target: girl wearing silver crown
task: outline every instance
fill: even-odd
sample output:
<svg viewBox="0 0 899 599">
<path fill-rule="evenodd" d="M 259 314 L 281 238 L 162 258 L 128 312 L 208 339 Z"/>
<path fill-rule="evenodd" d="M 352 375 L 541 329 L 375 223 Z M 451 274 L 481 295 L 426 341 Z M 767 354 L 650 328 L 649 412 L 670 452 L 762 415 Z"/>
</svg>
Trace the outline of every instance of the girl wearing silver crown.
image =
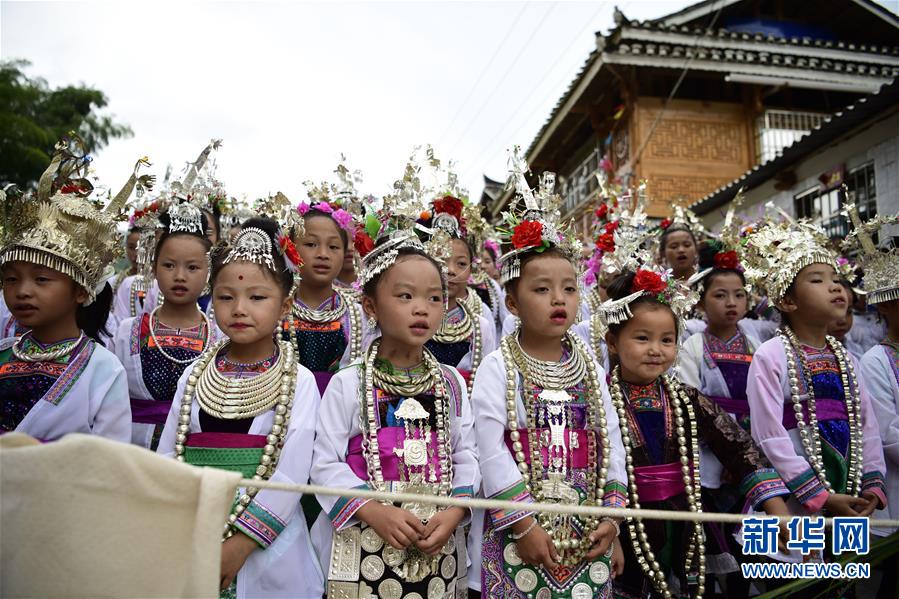
<svg viewBox="0 0 899 599">
<path fill-rule="evenodd" d="M 519 328 L 501 341 L 499 349 L 484 358 L 472 394 L 485 497 L 521 502 L 520 511 L 490 510 L 471 528 L 471 553 L 482 555 L 478 580 L 470 578 L 470 586 L 484 597 L 594 598 L 611 596 L 613 569 L 621 570 L 620 549 L 612 556 L 619 523 L 611 518 L 559 516 L 529 512 L 527 504 L 534 501 L 624 507 L 625 468 L 617 417 L 611 407 L 603 370 L 579 339 L 569 331 L 579 312 L 579 290 L 575 265 L 581 245 L 558 234 L 549 214 L 535 210 L 512 230 L 512 250 L 502 257 L 502 280 L 505 285 L 507 308 L 520 319 Z"/>
<path fill-rule="evenodd" d="M 478 293 L 468 285 L 473 261 L 473 250 L 465 238 L 465 223 L 462 217 L 463 202 L 451 195 L 433 202 L 428 219 L 418 221 L 426 226 L 450 235 L 451 253 L 446 263 L 448 300 L 446 317 L 434 337 L 426 343 L 426 347 L 440 363 L 455 367 L 465 378 L 469 392 L 482 357 L 495 349 L 496 326 L 490 308 L 483 303 Z"/>
<path fill-rule="evenodd" d="M 334 372 L 361 357 L 364 319 L 361 308 L 350 291 L 336 284 L 349 244 L 349 232 L 352 228 L 352 216 L 343 209 L 332 207 L 328 202 L 322 201 L 311 205 L 303 203 L 297 208 L 304 222 L 295 239 L 298 254 L 303 264 L 300 270 L 301 279 L 296 291 L 292 315 L 283 324 L 285 338 L 289 338 L 295 345 L 299 362 L 311 370 L 315 375 L 319 390 L 323 394 Z"/>
<path fill-rule="evenodd" d="M 702 509 L 700 474 L 700 443 L 709 449 L 737 483 L 741 498 L 773 515 L 786 513 L 782 497 L 789 492 L 775 471 L 767 465 L 747 433 L 712 400 L 681 384 L 668 373 L 676 358 L 681 321 L 693 305 L 693 298 L 673 276 L 642 266 L 637 272 L 625 271 L 608 286 L 609 300 L 601 307 L 608 326 L 607 340 L 612 368 L 610 390 L 615 410 L 619 416 L 628 465 L 635 467 L 628 472 L 629 507 L 697 512 Z M 699 523 L 668 523 L 658 520 L 632 519 L 620 538 L 626 559 L 624 574 L 615 580 L 616 595 L 623 597 L 700 597 L 705 591 L 707 574 L 721 574 L 738 569 L 725 537 Z"/>
<path fill-rule="evenodd" d="M 363 285 L 363 308 L 382 333 L 359 361 L 335 374 L 323 398 L 316 435 L 312 483 L 335 487 L 399 491 L 441 496 L 470 497 L 476 491 L 479 480 L 474 447 L 473 423 L 463 379 L 454 368 L 440 364 L 424 345 L 437 331 L 444 317 L 446 284 L 439 264 L 427 254 L 408 222 L 387 232 L 387 222 L 373 225 L 380 230 L 377 246 L 366 232 L 356 239 L 364 263 L 359 277 Z M 312 532 L 328 579 L 328 596 L 349 598 L 464 597 L 466 558 L 462 527 L 469 514 L 460 507 L 441 508 L 425 503 L 395 503 L 321 496 L 317 497 L 324 510 Z"/>
<path fill-rule="evenodd" d="M 0 434 L 15 430 L 49 442 L 72 432 L 95 434 L 123 442 L 130 440 L 130 413 L 124 369 L 101 342 L 113 295 L 104 275 L 119 246 L 114 224 L 137 180 L 136 171 L 145 162 L 139 161 L 128 184 L 102 212 L 88 198 L 94 188 L 82 175 L 87 171 L 86 151 L 79 157 L 66 140 L 57 145 L 53 162 L 43 174 L 36 195 L 8 198 L 0 191 L 5 223 L 0 253 L 3 295 L 13 320 L 27 331 L 20 337 L 10 337 L 0 342 Z M 75 139 L 76 148 L 83 149 L 81 140 Z"/>
<path fill-rule="evenodd" d="M 749 431 L 749 407 L 746 398 L 747 377 L 752 358 L 760 343 L 743 319 L 748 310 L 749 297 L 745 278 L 735 250 L 720 241 L 704 243 L 700 250 L 700 271 L 689 280 L 687 284 L 698 288 L 698 306 L 704 316 L 707 329 L 692 335 L 683 343 L 677 364 L 678 377 L 686 386 L 694 388 L 717 404 L 745 429 Z M 709 511 L 740 513 L 743 508 L 741 493 L 716 456 L 707 446 L 701 446 L 702 496 Z M 745 597 L 749 591 L 749 582 L 728 558 L 729 566 L 715 574 L 726 575 L 727 597 Z M 716 539 L 725 538 L 731 545 L 735 526 L 709 523 L 705 530 L 714 530 Z M 713 535 L 707 535 L 707 554 L 715 550 L 710 544 Z M 738 561 L 740 551 L 731 551 Z"/>
<path fill-rule="evenodd" d="M 685 209 L 678 206 L 674 218 L 663 220 L 660 226 L 661 233 L 659 243 L 659 259 L 661 263 L 671 269 L 675 277 L 684 282 L 696 273 L 696 269 L 698 257 L 698 246 L 696 236 L 690 224 Z"/>
<path fill-rule="evenodd" d="M 129 220 L 130 226 L 126 240 L 127 253 L 131 267 L 127 270 L 125 275 L 114 287 L 114 296 L 112 311 L 119 322 L 138 316 L 143 312 L 147 293 L 145 282 L 146 262 L 152 260 L 151 252 L 158 236 L 158 216 L 161 202 L 155 201 L 145 206 L 134 210 Z"/>
<path fill-rule="evenodd" d="M 844 316 L 847 303 L 833 255 L 825 246 L 824 233 L 806 223 L 768 224 L 750 234 L 743 249 L 743 262 L 747 267 L 747 277 L 763 289 L 781 314 L 782 324 L 775 337 L 760 346 L 750 366 L 747 389 L 752 435 L 791 490 L 787 506 L 793 515 L 806 515 L 825 512 L 830 516 L 867 516 L 887 504 L 884 489 L 885 464 L 878 426 L 864 379 L 857 376 L 858 364 L 840 343 L 826 333 L 830 322 Z M 771 557 L 782 562 L 824 558 L 820 551 L 804 557 L 796 550 Z"/>
<path fill-rule="evenodd" d="M 279 321 L 290 311 L 295 264 L 279 251 L 277 224 L 269 219 L 255 218 L 245 222 L 233 246 L 213 249 L 210 280 L 217 323 L 227 338 L 207 348 L 181 376 L 157 451 L 188 463 L 237 471 L 247 478 L 304 484 L 308 479 L 311 462 L 313 432 L 319 397 L 312 374 L 296 362 L 292 344 L 276 339 Z M 323 589 L 320 572 L 310 549 L 308 533 L 297 494 L 248 488 L 240 489 L 222 533 L 221 586 L 224 596 L 251 597 L 264 596 L 321 597 Z"/>
<path fill-rule="evenodd" d="M 205 348 L 210 338 L 210 325 L 206 316 L 198 307 L 197 300 L 203 292 L 208 280 L 208 254 L 211 244 L 205 233 L 206 223 L 204 214 L 192 204 L 182 203 L 171 206 L 168 211 L 159 216 L 161 234 L 153 249 L 152 264 L 153 279 L 158 285 L 165 303 L 139 316 L 125 319 L 119 326 L 114 346 L 117 356 L 127 371 L 133 422 L 132 443 L 155 450 L 171 406 L 178 382 L 184 370 Z"/>
</svg>

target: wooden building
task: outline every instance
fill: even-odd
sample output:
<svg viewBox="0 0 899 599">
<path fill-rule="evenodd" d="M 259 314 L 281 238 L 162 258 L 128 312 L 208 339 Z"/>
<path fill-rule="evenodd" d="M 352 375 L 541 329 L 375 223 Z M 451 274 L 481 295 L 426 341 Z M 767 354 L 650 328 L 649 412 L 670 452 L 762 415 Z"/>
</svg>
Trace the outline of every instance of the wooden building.
<svg viewBox="0 0 899 599">
<path fill-rule="evenodd" d="M 525 153 L 534 173 L 547 170 L 557 172 L 566 215 L 573 217 L 583 231 L 590 226 L 600 161 L 607 156 L 614 174 L 626 184 L 649 180 L 650 216 L 667 217 L 676 203 L 690 205 L 768 160 L 842 108 L 879 89 L 899 75 L 899 17 L 871 0 L 821 0 L 811 3 L 795 0 L 706 0 L 653 21 L 635 22 L 616 10 L 614 28 L 606 35 L 596 34 L 596 46 Z M 515 196 L 507 190 L 487 204 L 487 212 L 496 217 Z"/>
</svg>

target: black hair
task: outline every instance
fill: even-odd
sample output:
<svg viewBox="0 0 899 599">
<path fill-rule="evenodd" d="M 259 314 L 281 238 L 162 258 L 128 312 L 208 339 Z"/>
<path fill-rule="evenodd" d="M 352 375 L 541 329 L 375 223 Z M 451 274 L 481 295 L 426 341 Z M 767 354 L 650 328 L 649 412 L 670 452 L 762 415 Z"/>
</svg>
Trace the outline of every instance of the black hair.
<svg viewBox="0 0 899 599">
<path fill-rule="evenodd" d="M 76 322 L 78 327 L 88 336 L 102 345 L 101 335 L 109 336 L 110 332 L 106 328 L 106 324 L 108 320 L 113 299 L 113 292 L 109 283 L 107 282 L 91 304 L 86 306 L 80 304 L 76 310 Z"/>
<path fill-rule="evenodd" d="M 169 238 L 180 236 L 189 236 L 200 240 L 203 245 L 205 250 L 208 252 L 212 246 L 212 243 L 206 235 L 184 231 L 170 232 L 171 221 L 168 212 L 164 212 L 160 214 L 158 219 L 163 228 L 163 232 L 157 241 L 155 246 L 153 260 L 154 264 L 158 259 L 163 245 Z M 208 226 L 206 217 L 204 212 L 200 211 L 202 231 L 206 231 Z"/>
<path fill-rule="evenodd" d="M 533 250 L 527 251 L 519 255 L 520 267 L 519 272 L 523 274 L 525 265 L 540 257 L 549 257 L 560 258 L 568 260 L 568 258 L 563 251 L 556 246 L 552 246 L 539 253 Z M 517 291 L 518 284 L 522 277 L 520 276 L 505 283 L 505 291 L 508 293 L 513 293 Z"/>
<path fill-rule="evenodd" d="M 454 238 L 458 239 L 464 243 L 466 248 L 468 252 L 470 262 L 474 262 L 474 250 L 470 242 L 465 238 Z"/>
<path fill-rule="evenodd" d="M 857 295 L 848 279 L 841 277 L 839 280 L 840 285 L 841 285 L 848 291 L 849 297 L 849 307 L 850 309 L 854 306 L 857 301 Z"/>
<path fill-rule="evenodd" d="M 613 280 L 609 285 L 606 290 L 610 300 L 619 300 L 633 293 L 632 289 L 636 273 L 631 271 L 624 271 Z M 665 307 L 670 311 L 675 322 L 676 336 L 677 334 L 677 318 L 669 306 L 658 300 L 657 295 L 645 293 L 638 298 L 629 303 L 632 313 L 634 306 L 644 304 L 651 304 Z M 617 336 L 627 323 L 627 320 L 619 323 L 609 323 L 608 330 L 611 334 Z"/>
<path fill-rule="evenodd" d="M 200 208 L 201 212 L 205 218 L 204 230 L 208 238 L 208 233 L 213 230 L 215 231 L 216 239 L 220 241 L 222 239 L 221 230 L 221 212 L 216 202 Z"/>
<path fill-rule="evenodd" d="M 442 285 L 445 289 L 445 282 L 443 279 L 442 269 L 439 263 L 431 256 L 422 250 L 417 248 L 407 247 L 399 250 L 394 263 L 401 257 L 418 256 L 426 258 L 436 269 L 441 280 Z M 379 282 L 382 276 L 390 268 L 388 268 L 376 274 L 366 282 L 362 289 L 363 295 L 372 298 L 374 297 Z M 390 240 L 384 237 L 376 246 L 376 248 Z"/>
<path fill-rule="evenodd" d="M 707 290 L 711 287 L 711 283 L 715 276 L 730 274 L 736 274 L 744 287 L 747 283 L 743 272 L 737 269 L 727 268 L 719 268 L 715 266 L 714 258 L 720 252 L 720 246 L 714 241 L 701 243 L 698 249 L 699 270 L 712 269 L 704 278 L 700 290 L 700 301 L 704 300 Z"/>
<path fill-rule="evenodd" d="M 659 245 L 659 251 L 661 255 L 664 255 L 668 237 L 672 234 L 678 232 L 685 232 L 689 234 L 693 242 L 694 246 L 698 245 L 695 235 L 691 229 L 683 225 L 677 224 L 672 224 L 661 234 Z"/>
<path fill-rule="evenodd" d="M 279 226 L 274 220 L 264 217 L 255 217 L 247 220 L 242 224 L 242 229 L 256 228 L 261 230 L 269 236 L 272 244 L 272 258 L 275 269 L 274 273 L 264 265 L 259 265 L 259 267 L 273 276 L 284 292 L 285 296 L 289 295 L 293 287 L 293 274 L 287 267 L 284 257 L 279 250 Z M 224 261 L 232 249 L 226 242 L 220 241 L 211 251 L 210 287 L 214 287 L 217 276 L 226 265 Z"/>
<path fill-rule="evenodd" d="M 349 237 L 347 231 L 337 223 L 336 218 L 335 220 L 331 214 L 316 208 L 310 208 L 304 216 L 304 222 L 306 218 L 321 217 L 327 218 L 333 222 L 337 229 L 345 250 L 346 251 L 349 245 Z"/>
<path fill-rule="evenodd" d="M 143 228 L 139 226 L 133 226 L 128 229 L 128 231 L 126 237 L 136 233 L 139 234 L 143 232 Z"/>
<path fill-rule="evenodd" d="M 487 251 L 489 253 L 493 260 L 495 264 L 499 261 L 498 260 L 499 256 L 497 255 L 496 250 L 492 247 L 485 244 L 485 245 L 482 246 L 483 250 Z"/>
</svg>

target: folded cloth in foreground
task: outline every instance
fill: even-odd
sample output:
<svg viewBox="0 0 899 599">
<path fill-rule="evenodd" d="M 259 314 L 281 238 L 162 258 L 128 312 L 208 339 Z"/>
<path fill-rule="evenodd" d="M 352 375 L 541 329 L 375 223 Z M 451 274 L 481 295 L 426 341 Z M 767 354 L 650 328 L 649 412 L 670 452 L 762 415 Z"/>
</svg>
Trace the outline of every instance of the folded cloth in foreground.
<svg viewBox="0 0 899 599">
<path fill-rule="evenodd" d="M 166 458 L 139 447 L 88 435 L 72 434 L 55 443 L 41 444 L 26 435 L 11 433 L 0 437 L 0 597 L 218 597 L 222 527 L 233 499 L 239 474 L 216 469 L 196 468 Z"/>
</svg>

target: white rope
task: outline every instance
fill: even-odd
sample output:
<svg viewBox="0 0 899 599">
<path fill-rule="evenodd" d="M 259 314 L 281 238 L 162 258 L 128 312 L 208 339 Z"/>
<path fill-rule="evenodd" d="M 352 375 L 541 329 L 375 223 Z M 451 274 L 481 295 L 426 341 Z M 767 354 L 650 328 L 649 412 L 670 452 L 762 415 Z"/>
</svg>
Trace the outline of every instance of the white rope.
<svg viewBox="0 0 899 599">
<path fill-rule="evenodd" d="M 724 513 L 677 511 L 646 509 L 617 508 L 548 503 L 526 503 L 494 499 L 446 497 L 413 493 L 385 492 L 357 488 L 351 489 L 337 488 L 315 485 L 292 484 L 269 481 L 258 481 L 244 479 L 239 482 L 238 486 L 299 493 L 306 495 L 321 495 L 371 499 L 390 502 L 409 502 L 426 503 L 446 507 L 460 507 L 470 509 L 500 509 L 510 511 L 521 511 L 581 515 L 590 515 L 601 517 L 655 519 L 654 520 L 715 522 L 741 524 L 747 515 Z M 899 519 L 870 519 L 869 523 L 870 527 L 899 527 Z M 781 522 L 787 522 L 793 516 L 780 516 Z M 826 526 L 832 526 L 832 518 L 826 518 Z"/>
</svg>

